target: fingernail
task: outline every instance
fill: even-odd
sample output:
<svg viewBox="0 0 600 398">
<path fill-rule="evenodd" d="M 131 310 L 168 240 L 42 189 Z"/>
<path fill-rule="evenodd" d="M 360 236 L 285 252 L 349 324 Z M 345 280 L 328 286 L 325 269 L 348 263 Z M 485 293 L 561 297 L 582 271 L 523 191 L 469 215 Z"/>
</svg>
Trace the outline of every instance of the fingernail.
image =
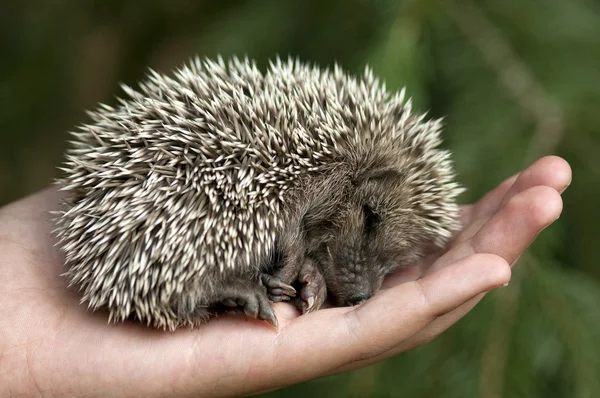
<svg viewBox="0 0 600 398">
<path fill-rule="evenodd" d="M 506 287 L 509 285 L 509 282 L 506 283 L 501 286 Z"/>
<path fill-rule="evenodd" d="M 572 181 L 570 181 L 560 192 L 559 190 L 559 194 L 561 194 L 561 195 L 568 189 L 571 184 Z"/>
</svg>

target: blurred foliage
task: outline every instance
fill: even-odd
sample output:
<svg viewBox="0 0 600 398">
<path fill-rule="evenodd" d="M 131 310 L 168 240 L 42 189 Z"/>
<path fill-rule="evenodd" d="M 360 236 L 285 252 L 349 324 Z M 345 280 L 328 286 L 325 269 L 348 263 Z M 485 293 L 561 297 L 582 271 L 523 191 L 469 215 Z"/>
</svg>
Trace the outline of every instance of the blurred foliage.
<svg viewBox="0 0 600 398">
<path fill-rule="evenodd" d="M 503 1 L 358 0 L 296 1 L 265 0 L 216 2 L 184 0 L 100 1 L 31 0 L 0 5 L 0 205 L 42 188 L 56 177 L 68 130 L 86 120 L 84 111 L 101 102 L 114 103 L 119 81 L 134 85 L 151 67 L 165 73 L 195 55 L 250 55 L 262 65 L 276 54 L 290 54 L 325 66 L 336 62 L 358 74 L 368 62 L 393 90 L 405 85 L 419 107 L 437 117 L 446 116 L 445 144 L 453 150 L 460 181 L 470 189 L 462 200 L 473 201 L 540 155 L 554 153 L 565 157 L 573 167 L 574 181 L 564 197 L 565 209 L 560 220 L 544 232 L 520 262 L 510 286 L 487 296 L 466 318 L 430 344 L 371 367 L 273 392 L 264 396 L 450 397 L 600 397 L 600 249 L 600 211 L 597 204 L 600 185 L 600 3 L 591 0 Z"/>
</svg>

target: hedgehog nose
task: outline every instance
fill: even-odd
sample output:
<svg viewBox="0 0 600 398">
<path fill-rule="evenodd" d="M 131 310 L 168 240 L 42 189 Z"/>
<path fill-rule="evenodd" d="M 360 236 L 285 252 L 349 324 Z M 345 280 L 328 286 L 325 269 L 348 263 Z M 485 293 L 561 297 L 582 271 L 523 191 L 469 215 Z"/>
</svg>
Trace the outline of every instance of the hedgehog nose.
<svg viewBox="0 0 600 398">
<path fill-rule="evenodd" d="M 348 299 L 348 303 L 351 307 L 352 306 L 358 305 L 368 300 L 371 296 L 370 294 L 362 293 L 358 293 L 353 295 Z"/>
</svg>

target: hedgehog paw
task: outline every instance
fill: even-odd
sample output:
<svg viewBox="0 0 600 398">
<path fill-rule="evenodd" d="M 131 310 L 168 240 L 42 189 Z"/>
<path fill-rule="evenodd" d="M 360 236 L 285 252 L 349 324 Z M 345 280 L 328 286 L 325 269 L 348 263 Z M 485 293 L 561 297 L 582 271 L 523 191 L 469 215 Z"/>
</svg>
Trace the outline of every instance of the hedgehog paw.
<svg viewBox="0 0 600 398">
<path fill-rule="evenodd" d="M 326 298 L 326 284 L 324 278 L 315 261 L 310 259 L 306 259 L 298 275 L 298 281 L 301 285 L 300 294 L 296 299 L 296 307 L 304 314 L 318 310 L 323 304 Z"/>
<path fill-rule="evenodd" d="M 289 301 L 291 298 L 296 296 L 296 290 L 290 285 L 285 283 L 277 277 L 267 274 L 261 274 L 260 280 L 263 285 L 267 288 L 267 294 L 269 299 L 273 302 Z"/>
<path fill-rule="evenodd" d="M 244 280 L 240 280 L 228 284 L 223 293 L 223 297 L 220 301 L 221 304 L 241 315 L 247 315 L 257 319 L 266 321 L 276 329 L 278 328 L 278 321 L 272 308 L 268 300 L 266 293 L 265 288 L 259 284 L 253 283 Z"/>
</svg>

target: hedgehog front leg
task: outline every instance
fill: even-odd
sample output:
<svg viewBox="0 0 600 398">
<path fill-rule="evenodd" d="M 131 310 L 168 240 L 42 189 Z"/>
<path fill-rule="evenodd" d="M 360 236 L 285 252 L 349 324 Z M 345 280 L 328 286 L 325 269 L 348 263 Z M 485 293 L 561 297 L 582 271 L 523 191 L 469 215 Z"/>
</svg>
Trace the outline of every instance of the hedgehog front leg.
<svg viewBox="0 0 600 398">
<path fill-rule="evenodd" d="M 326 285 L 325 280 L 316 262 L 312 259 L 306 258 L 298 274 L 297 280 L 301 284 L 300 295 L 296 299 L 296 307 L 304 314 L 318 310 L 323 304 L 326 298 Z"/>
<path fill-rule="evenodd" d="M 217 306 L 221 305 L 228 309 L 232 309 L 236 312 L 246 314 L 257 319 L 266 321 L 277 329 L 278 325 L 278 321 L 267 297 L 267 289 L 260 283 L 243 279 L 236 279 L 229 282 L 223 287 L 217 300 Z"/>
<path fill-rule="evenodd" d="M 304 258 L 296 261 L 290 260 L 286 261 L 286 264 L 272 275 L 263 274 L 262 279 L 269 282 L 264 284 L 267 286 L 270 301 L 286 301 L 293 297 L 296 307 L 304 314 L 318 310 L 323 304 L 326 298 L 326 287 L 325 280 L 316 262 L 310 258 Z M 300 284 L 300 293 L 296 298 L 296 290 L 290 285 L 295 283 Z"/>
</svg>

